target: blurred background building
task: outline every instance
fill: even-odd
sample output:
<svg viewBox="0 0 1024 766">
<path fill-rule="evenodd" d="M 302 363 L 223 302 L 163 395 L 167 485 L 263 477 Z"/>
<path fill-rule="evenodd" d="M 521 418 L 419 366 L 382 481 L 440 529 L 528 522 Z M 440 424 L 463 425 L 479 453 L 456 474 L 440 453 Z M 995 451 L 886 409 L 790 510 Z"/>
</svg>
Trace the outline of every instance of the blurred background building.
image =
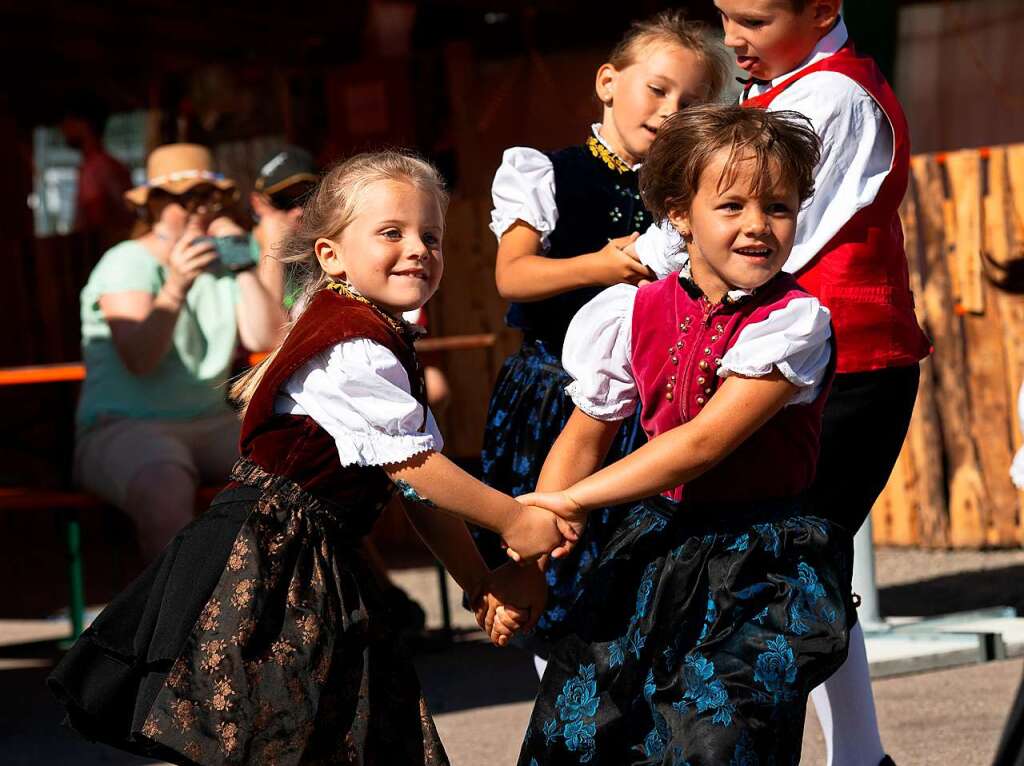
<svg viewBox="0 0 1024 766">
<path fill-rule="evenodd" d="M 104 246 L 104 233 L 85 225 L 76 207 L 82 154 L 66 142 L 62 126 L 71 105 L 87 102 L 106 116 L 102 145 L 139 181 L 147 152 L 165 142 L 188 141 L 210 145 L 223 172 L 239 181 L 244 201 L 262 155 L 282 140 L 309 148 L 322 165 L 364 149 L 393 145 L 412 146 L 439 165 L 454 192 L 445 247 L 448 262 L 443 289 L 429 307 L 433 335 L 499 333 L 494 348 L 462 352 L 448 367 L 454 402 L 447 427 L 449 450 L 460 457 L 479 452 L 487 399 L 499 363 L 517 341 L 503 327 L 504 305 L 493 286 L 494 238 L 488 230 L 490 181 L 507 146 L 557 147 L 581 141 L 600 112 L 591 85 L 594 72 L 629 22 L 674 4 L 649 0 L 617 5 L 461 0 L 271 4 L 153 0 L 105 3 L 37 0 L 0 9 L 0 60 L 5 82 L 0 91 L 0 231 L 4 233 L 0 262 L 7 268 L 0 285 L 0 365 L 40 364 L 80 359 L 78 293 Z M 1024 90 L 1019 86 L 1014 45 L 1024 37 L 1024 6 L 1017 0 L 849 1 L 844 17 L 858 46 L 878 59 L 907 110 L 915 154 L 1024 142 Z M 0 388 L 0 484 L 58 485 L 66 481 L 75 392 L 72 386 Z M 711 0 L 680 2 L 696 18 L 718 23 Z M 22 530 L 20 521 L 0 517 L 0 529 Z M 25 604 L 4 603 L 2 609 L 25 614 Z"/>
</svg>

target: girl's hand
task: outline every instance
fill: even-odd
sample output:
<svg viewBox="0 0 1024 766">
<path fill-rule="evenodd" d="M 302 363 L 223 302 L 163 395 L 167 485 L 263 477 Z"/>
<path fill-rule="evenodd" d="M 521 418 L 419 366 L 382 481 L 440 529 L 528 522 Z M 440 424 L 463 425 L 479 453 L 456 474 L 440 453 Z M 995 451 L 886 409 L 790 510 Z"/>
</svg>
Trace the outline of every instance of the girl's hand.
<svg viewBox="0 0 1024 766">
<path fill-rule="evenodd" d="M 536 492 L 518 496 L 516 500 L 525 505 L 536 506 L 550 511 L 558 516 L 557 527 L 569 543 L 574 542 L 578 540 L 585 526 L 587 518 L 587 512 L 570 495 L 566 490 L 559 492 Z M 572 548 L 571 543 L 568 548 L 562 547 L 552 551 L 552 558 L 558 558 L 567 554 Z"/>
<path fill-rule="evenodd" d="M 213 244 L 209 242 L 204 242 L 193 245 L 193 241 L 205 233 L 196 220 L 192 218 L 180 239 L 176 242 L 171 250 L 168 263 L 167 285 L 178 291 L 182 297 L 188 292 L 197 277 L 218 257 Z"/>
<path fill-rule="evenodd" d="M 638 258 L 632 245 L 640 234 L 635 232 L 628 236 L 609 240 L 608 244 L 599 251 L 586 256 L 592 279 L 596 285 L 611 286 L 620 283 L 636 284 L 641 281 L 654 279 L 654 274 Z"/>
<path fill-rule="evenodd" d="M 640 258 L 636 248 L 636 242 L 637 236 L 633 234 L 633 239 L 626 246 L 621 248 L 623 252 L 639 262 Z M 651 269 L 645 266 L 648 271 L 648 275 L 634 283 L 638 287 L 642 287 L 657 280 L 657 274 Z"/>
<path fill-rule="evenodd" d="M 502 530 L 502 537 L 507 547 L 507 554 L 516 561 L 533 560 L 542 555 L 550 553 L 564 545 L 566 541 L 565 537 L 558 523 L 558 517 L 546 510 L 535 507 L 525 506 L 520 509 L 506 529 Z"/>
<path fill-rule="evenodd" d="M 492 571 L 488 576 L 483 587 L 484 592 L 475 609 L 478 624 L 486 631 L 495 645 L 504 646 L 516 632 L 532 630 L 543 612 L 547 597 L 547 585 L 541 568 L 534 564 L 521 567 L 509 564 Z"/>
</svg>

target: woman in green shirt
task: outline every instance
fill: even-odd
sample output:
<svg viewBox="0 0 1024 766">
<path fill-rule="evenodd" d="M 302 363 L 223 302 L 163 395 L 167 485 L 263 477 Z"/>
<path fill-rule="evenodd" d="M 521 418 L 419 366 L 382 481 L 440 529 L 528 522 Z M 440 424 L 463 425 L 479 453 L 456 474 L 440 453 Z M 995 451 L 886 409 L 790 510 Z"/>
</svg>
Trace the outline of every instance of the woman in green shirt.
<svg viewBox="0 0 1024 766">
<path fill-rule="evenodd" d="M 135 522 L 143 555 L 149 561 L 192 516 L 195 492 L 200 483 L 223 483 L 237 455 L 239 421 L 226 400 L 225 385 L 238 341 L 254 352 L 278 345 L 288 318 L 278 301 L 259 279 L 252 262 L 227 263 L 211 241 L 197 239 L 244 233 L 221 212 L 236 195 L 235 184 L 214 172 L 211 154 L 202 146 L 174 143 L 155 149 L 147 161 L 147 183 L 125 194 L 151 227 L 146 234 L 111 247 L 96 266 L 81 294 L 83 354 L 88 369 L 77 414 L 75 477 L 79 484 L 125 511 Z"/>
</svg>

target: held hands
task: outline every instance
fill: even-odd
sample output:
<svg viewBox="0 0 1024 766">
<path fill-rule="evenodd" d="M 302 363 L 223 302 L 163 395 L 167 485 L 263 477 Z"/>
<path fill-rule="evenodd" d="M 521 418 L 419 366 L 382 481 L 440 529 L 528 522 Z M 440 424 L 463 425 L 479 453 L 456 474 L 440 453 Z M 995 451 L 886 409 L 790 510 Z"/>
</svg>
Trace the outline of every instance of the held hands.
<svg viewBox="0 0 1024 766">
<path fill-rule="evenodd" d="M 550 553 L 555 559 L 565 555 L 571 551 L 578 539 L 582 526 L 568 523 L 563 519 L 547 510 L 524 503 L 518 497 L 517 499 L 523 506 L 502 534 L 510 558 L 517 562 L 532 560 Z"/>
<path fill-rule="evenodd" d="M 491 572 L 482 586 L 482 590 L 474 605 L 474 613 L 479 624 L 496 646 L 505 646 L 515 633 L 529 631 L 534 627 L 543 612 L 547 597 L 547 586 L 541 567 L 535 563 L 523 566 L 505 565 Z"/>
<path fill-rule="evenodd" d="M 635 232 L 627 236 L 609 240 L 608 244 L 600 250 L 587 256 L 591 270 L 592 277 L 596 284 L 610 286 L 620 283 L 635 284 L 653 279 L 654 275 L 648 267 L 641 263 L 633 245 L 639 234 Z"/>
<path fill-rule="evenodd" d="M 551 551 L 552 558 L 559 558 L 570 553 L 586 525 L 587 513 L 565 490 L 560 492 L 536 492 L 518 496 L 516 500 L 529 508 L 537 510 L 545 509 L 556 517 L 555 525 L 564 539 L 563 543 Z M 508 548 L 507 553 L 513 560 L 518 561 L 522 558 L 528 558 L 506 538 Z"/>
</svg>

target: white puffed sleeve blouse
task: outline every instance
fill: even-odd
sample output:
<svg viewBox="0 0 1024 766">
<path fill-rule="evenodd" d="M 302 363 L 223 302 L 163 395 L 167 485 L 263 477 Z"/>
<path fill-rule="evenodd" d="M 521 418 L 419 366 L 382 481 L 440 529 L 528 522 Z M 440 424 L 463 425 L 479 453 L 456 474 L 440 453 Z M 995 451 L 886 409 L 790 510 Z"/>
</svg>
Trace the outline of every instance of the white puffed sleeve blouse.
<svg viewBox="0 0 1024 766">
<path fill-rule="evenodd" d="M 569 326 L 563 348 L 563 365 L 573 380 L 566 390 L 577 407 L 597 419 L 609 421 L 628 418 L 639 406 L 639 395 L 631 367 L 633 307 L 638 288 L 621 283 L 602 291 L 576 314 Z M 784 307 L 771 312 L 764 320 L 745 326 L 723 357 L 717 374 L 722 377 L 737 375 L 761 378 L 776 369 L 798 389 L 786 406 L 812 402 L 821 391 L 831 353 L 829 341 L 831 333 L 829 312 L 815 297 L 793 299 Z"/>
<path fill-rule="evenodd" d="M 407 372 L 393 352 L 374 341 L 357 338 L 344 341 L 313 358 L 291 376 L 276 397 L 274 411 L 278 414 L 308 415 L 334 438 L 342 466 L 375 466 L 403 462 L 425 451 L 443 449 L 443 441 L 432 413 L 413 397 Z M 424 430 L 419 430 L 426 417 Z"/>
<path fill-rule="evenodd" d="M 557 224 L 559 215 L 555 199 L 556 183 L 552 162 L 546 154 L 530 147 L 513 147 L 506 150 L 492 184 L 492 208 L 490 228 L 499 241 L 505 232 L 519 219 L 539 233 L 543 250 L 547 251 L 549 244 L 548 239 Z M 679 270 L 680 248 L 674 248 L 673 230 L 657 231 L 657 226 L 652 224 L 653 231 L 639 238 L 637 250 L 639 259 L 654 271 L 659 279 Z M 591 132 L 598 141 L 611 151 L 600 132 L 600 123 L 591 125 Z"/>
</svg>

